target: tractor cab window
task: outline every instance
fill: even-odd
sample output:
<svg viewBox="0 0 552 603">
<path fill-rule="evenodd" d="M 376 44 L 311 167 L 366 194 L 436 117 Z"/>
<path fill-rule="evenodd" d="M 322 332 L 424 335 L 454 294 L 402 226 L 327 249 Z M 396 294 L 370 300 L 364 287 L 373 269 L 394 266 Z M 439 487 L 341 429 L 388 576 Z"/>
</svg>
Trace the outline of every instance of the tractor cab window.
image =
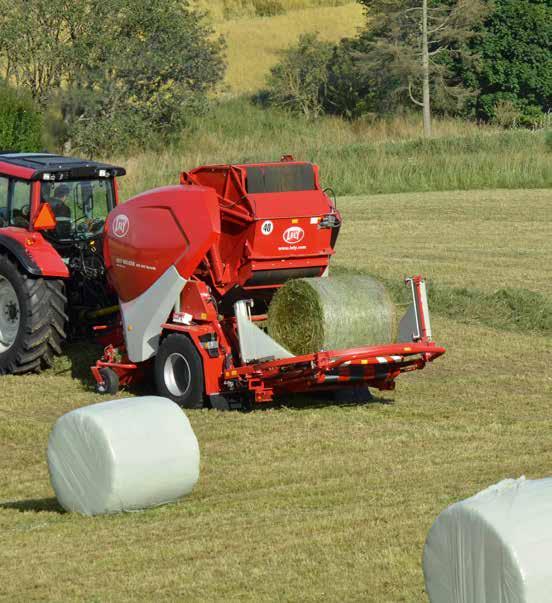
<svg viewBox="0 0 552 603">
<path fill-rule="evenodd" d="M 31 183 L 26 181 L 13 180 L 11 184 L 11 200 L 9 221 L 10 225 L 26 228 L 29 227 Z"/>
<path fill-rule="evenodd" d="M 96 236 L 102 231 L 106 216 L 113 207 L 113 181 L 108 179 L 96 180 L 69 181 L 55 182 L 42 182 L 41 187 L 41 200 L 50 204 L 55 215 L 57 224 L 55 231 L 51 232 L 52 237 L 59 239 L 86 238 Z"/>
<path fill-rule="evenodd" d="M 30 204 L 30 194 L 31 186 L 29 182 L 14 179 L 3 176 L 0 176 L 0 227 L 11 226 L 16 226 L 24 228 L 28 228 L 29 224 Z"/>
<path fill-rule="evenodd" d="M 0 176 L 0 227 L 8 226 L 9 222 L 8 217 L 8 201 L 9 181 L 8 177 Z"/>
<path fill-rule="evenodd" d="M 23 180 L 18 180 L 4 176 L 0 176 L 0 227 L 9 226 L 18 226 L 21 228 L 29 228 L 29 216 L 31 209 L 31 183 Z"/>
</svg>

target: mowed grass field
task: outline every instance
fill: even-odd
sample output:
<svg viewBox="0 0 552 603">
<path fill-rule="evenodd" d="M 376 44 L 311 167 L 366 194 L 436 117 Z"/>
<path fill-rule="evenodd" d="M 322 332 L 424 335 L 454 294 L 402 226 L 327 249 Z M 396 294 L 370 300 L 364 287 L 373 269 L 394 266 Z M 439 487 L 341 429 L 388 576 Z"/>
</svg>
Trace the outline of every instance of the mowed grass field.
<svg viewBox="0 0 552 603">
<path fill-rule="evenodd" d="M 447 354 L 423 371 L 399 378 L 396 391 L 379 395 L 373 403 L 361 405 L 329 405 L 315 400 L 256 410 L 248 414 L 205 410 L 188 412 L 202 450 L 201 478 L 192 495 L 180 503 L 138 513 L 90 518 L 60 512 L 49 484 L 45 459 L 48 433 L 57 417 L 73 408 L 103 399 L 90 392 L 85 366 L 94 354 L 87 346 L 73 346 L 56 368 L 43 375 L 1 378 L 0 409 L 0 598 L 7 601 L 246 600 L 426 602 L 421 564 L 424 539 L 435 517 L 446 506 L 504 478 L 523 475 L 534 479 L 552 474 L 552 342 L 549 331 L 524 332 L 486 327 L 473 317 L 432 314 L 436 340 L 447 347 Z M 405 274 L 422 271 L 443 286 L 475 287 L 487 292 L 508 285 L 530 289 L 552 298 L 551 190 L 492 191 L 345 197 L 337 200 L 345 218 L 334 269 L 354 269 L 399 281 Z"/>
</svg>

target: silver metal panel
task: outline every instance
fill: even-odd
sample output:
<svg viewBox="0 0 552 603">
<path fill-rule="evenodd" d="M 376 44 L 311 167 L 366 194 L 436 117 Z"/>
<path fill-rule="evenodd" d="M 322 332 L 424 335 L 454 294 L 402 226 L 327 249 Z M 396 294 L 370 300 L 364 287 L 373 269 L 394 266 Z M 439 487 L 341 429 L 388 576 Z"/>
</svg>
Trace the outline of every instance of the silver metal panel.
<svg viewBox="0 0 552 603">
<path fill-rule="evenodd" d="M 178 272 L 172 265 L 154 284 L 137 298 L 128 302 L 120 302 L 121 312 L 128 356 L 132 362 L 141 362 L 154 356 L 159 346 L 159 337 L 161 333 L 161 326 L 167 319 L 187 281 Z"/>
<path fill-rule="evenodd" d="M 403 343 L 416 341 L 415 337 L 418 332 L 418 325 L 416 312 L 414 304 L 411 304 L 399 323 L 399 329 L 398 342 Z"/>
<path fill-rule="evenodd" d="M 272 357 L 275 359 L 292 358 L 294 355 L 275 341 L 261 329 L 251 322 L 250 311 L 251 300 L 240 300 L 234 304 L 234 308 L 236 317 L 241 357 L 243 363 L 248 363 L 252 361 Z"/>
</svg>

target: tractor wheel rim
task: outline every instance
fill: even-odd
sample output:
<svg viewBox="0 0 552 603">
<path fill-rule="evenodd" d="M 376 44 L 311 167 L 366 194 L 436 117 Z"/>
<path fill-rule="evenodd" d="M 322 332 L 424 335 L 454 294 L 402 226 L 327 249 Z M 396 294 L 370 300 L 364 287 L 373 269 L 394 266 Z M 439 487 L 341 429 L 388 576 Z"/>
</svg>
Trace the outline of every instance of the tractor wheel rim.
<svg viewBox="0 0 552 603">
<path fill-rule="evenodd" d="M 181 397 L 186 395 L 191 386 L 191 371 L 190 366 L 186 358 L 182 354 L 174 352 L 170 354 L 167 358 L 164 365 L 164 379 L 166 387 L 171 394 L 176 397 Z"/>
<path fill-rule="evenodd" d="M 20 310 L 19 301 L 14 288 L 10 282 L 4 277 L 0 275 L 0 354 L 9 350 L 15 342 L 19 330 L 20 322 Z"/>
</svg>

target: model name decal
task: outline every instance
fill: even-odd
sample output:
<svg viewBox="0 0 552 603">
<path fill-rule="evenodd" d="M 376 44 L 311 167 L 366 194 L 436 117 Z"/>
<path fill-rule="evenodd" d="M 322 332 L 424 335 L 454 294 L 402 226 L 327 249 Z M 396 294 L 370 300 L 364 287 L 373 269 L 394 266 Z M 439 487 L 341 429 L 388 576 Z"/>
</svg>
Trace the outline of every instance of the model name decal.
<svg viewBox="0 0 552 603">
<path fill-rule="evenodd" d="M 131 267 L 146 270 L 155 271 L 158 269 L 154 266 L 144 264 L 136 262 L 134 260 L 123 258 L 118 257 L 114 259 L 117 266 L 129 266 Z"/>
</svg>

